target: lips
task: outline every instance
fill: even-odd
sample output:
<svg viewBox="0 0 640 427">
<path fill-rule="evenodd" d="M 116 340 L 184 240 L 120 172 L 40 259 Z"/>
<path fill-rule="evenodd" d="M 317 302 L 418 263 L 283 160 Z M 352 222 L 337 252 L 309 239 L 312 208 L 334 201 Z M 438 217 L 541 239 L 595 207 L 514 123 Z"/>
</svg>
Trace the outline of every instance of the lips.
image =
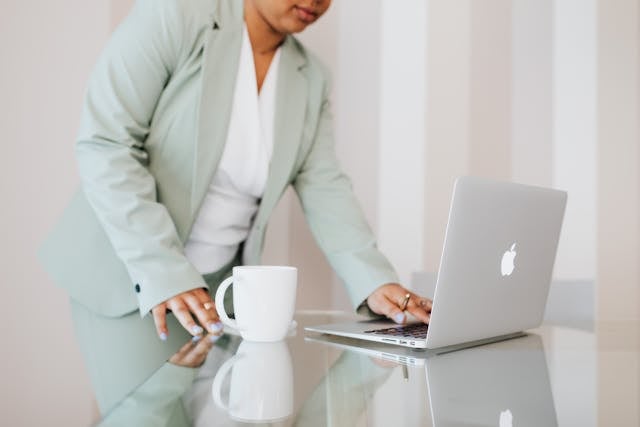
<svg viewBox="0 0 640 427">
<path fill-rule="evenodd" d="M 295 10 L 297 15 L 300 20 L 306 23 L 310 23 L 314 22 L 317 18 L 319 14 L 312 9 L 300 6 L 295 6 Z"/>
</svg>

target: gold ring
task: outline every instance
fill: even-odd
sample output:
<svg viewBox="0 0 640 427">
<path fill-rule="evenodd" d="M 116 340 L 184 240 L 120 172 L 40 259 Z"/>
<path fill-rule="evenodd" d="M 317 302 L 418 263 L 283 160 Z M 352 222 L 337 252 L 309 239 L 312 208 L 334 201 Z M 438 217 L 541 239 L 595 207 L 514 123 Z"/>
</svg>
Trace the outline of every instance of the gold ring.
<svg viewBox="0 0 640 427">
<path fill-rule="evenodd" d="M 409 293 L 407 293 L 404 298 L 403 302 L 402 303 L 402 311 L 404 311 L 407 307 L 408 303 L 410 299 L 411 294 Z"/>
<path fill-rule="evenodd" d="M 203 306 L 205 310 L 211 310 L 209 309 L 213 308 L 213 304 L 209 302 L 205 302 Z"/>
</svg>

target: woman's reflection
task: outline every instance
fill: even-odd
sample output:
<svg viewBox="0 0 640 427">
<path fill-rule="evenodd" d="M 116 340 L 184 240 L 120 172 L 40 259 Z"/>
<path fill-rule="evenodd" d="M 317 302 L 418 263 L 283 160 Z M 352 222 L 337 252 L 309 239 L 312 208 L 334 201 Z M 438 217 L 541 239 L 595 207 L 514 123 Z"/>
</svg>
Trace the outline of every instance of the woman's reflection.
<svg viewBox="0 0 640 427">
<path fill-rule="evenodd" d="M 194 413 L 187 410 L 182 398 L 188 391 L 195 388 L 204 369 L 203 365 L 206 360 L 208 370 L 217 370 L 224 361 L 228 359 L 236 352 L 240 340 L 237 336 L 223 335 L 206 335 L 200 338 L 196 337 L 185 344 L 159 369 L 140 386 L 109 411 L 96 427 L 126 426 L 147 427 L 187 427 L 192 425 Z"/>
<path fill-rule="evenodd" d="M 354 426 L 362 414 L 370 404 L 377 389 L 381 387 L 399 365 L 398 363 L 371 357 L 351 351 L 344 351 L 336 361 L 329 369 L 326 375 L 304 402 L 296 417 L 293 425 L 300 426 L 320 426 L 337 425 Z"/>
<path fill-rule="evenodd" d="M 274 423 L 285 425 L 324 425 L 329 424 L 350 425 L 349 420 L 355 421 L 366 407 L 375 390 L 383 384 L 397 365 L 371 359 L 346 350 L 328 369 L 320 384 L 312 391 L 293 389 L 293 365 L 288 345 L 298 345 L 294 342 L 260 343 L 247 342 L 234 335 L 223 335 L 222 337 L 206 336 L 199 340 L 190 340 L 158 371 L 108 413 L 98 426 L 176 427 L 226 425 L 240 425 L 239 422 Z M 216 392 L 221 402 L 229 401 L 229 405 L 222 403 L 223 408 L 213 402 Z M 295 417 L 290 415 L 297 409 L 293 406 L 300 406 Z M 260 412 L 260 405 L 265 405 L 264 411 Z M 230 381 L 225 379 L 230 371 Z M 312 371 L 318 370 L 310 365 Z"/>
<path fill-rule="evenodd" d="M 157 372 L 109 413 L 99 426 L 175 427 L 225 425 L 240 425 L 247 422 L 305 426 L 356 425 L 362 421 L 362 415 L 378 404 L 375 398 L 383 387 L 386 395 L 399 397 L 384 403 L 387 411 L 402 406 L 404 412 L 428 414 L 427 407 L 431 406 L 431 418 L 434 426 L 449 425 L 557 425 L 556 417 L 542 340 L 536 335 L 531 334 L 526 337 L 438 355 L 424 354 L 425 370 L 412 367 L 411 372 L 426 375 L 418 382 L 428 386 L 429 396 L 426 391 L 418 392 L 415 399 L 407 398 L 417 390 L 406 384 L 421 385 L 413 381 L 390 381 L 391 375 L 399 369 L 398 363 L 372 358 L 359 347 L 343 351 L 329 367 L 300 359 L 306 352 L 322 350 L 329 347 L 313 347 L 301 340 L 265 344 L 244 342 L 238 336 L 207 337 L 187 343 Z M 303 367 L 303 375 L 323 375 L 316 385 L 302 386 L 293 376 L 294 360 L 296 368 Z M 398 414 L 397 423 L 410 422 L 409 415 Z"/>
</svg>

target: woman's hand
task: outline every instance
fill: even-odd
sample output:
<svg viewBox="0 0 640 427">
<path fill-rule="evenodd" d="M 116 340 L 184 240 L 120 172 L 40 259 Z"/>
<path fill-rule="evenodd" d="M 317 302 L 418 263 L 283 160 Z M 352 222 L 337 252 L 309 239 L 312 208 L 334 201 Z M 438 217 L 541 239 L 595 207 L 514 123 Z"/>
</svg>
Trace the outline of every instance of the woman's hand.
<svg viewBox="0 0 640 427">
<path fill-rule="evenodd" d="M 205 327 L 210 334 L 220 334 L 223 328 L 218 316 L 215 305 L 208 292 L 202 288 L 198 288 L 177 295 L 160 304 L 156 305 L 152 310 L 154 320 L 158 336 L 162 341 L 166 340 L 169 332 L 166 325 L 166 314 L 168 310 L 171 310 L 176 318 L 185 329 L 194 336 L 200 335 L 204 332 L 203 328 L 194 321 L 192 314 L 194 314 L 199 323 Z"/>
<path fill-rule="evenodd" d="M 401 285 L 396 283 L 389 283 L 381 286 L 372 293 L 367 299 L 367 303 L 370 309 L 375 313 L 384 315 L 395 322 L 401 324 L 406 322 L 405 310 L 424 323 L 429 323 L 432 307 L 432 300 L 421 297 L 408 290 Z"/>
</svg>

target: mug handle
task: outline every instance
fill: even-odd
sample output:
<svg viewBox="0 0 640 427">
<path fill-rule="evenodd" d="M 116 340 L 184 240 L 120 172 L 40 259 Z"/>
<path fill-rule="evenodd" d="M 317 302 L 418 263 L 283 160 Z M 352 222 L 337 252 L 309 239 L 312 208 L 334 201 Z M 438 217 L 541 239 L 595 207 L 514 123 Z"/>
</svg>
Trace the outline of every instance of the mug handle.
<svg viewBox="0 0 640 427">
<path fill-rule="evenodd" d="M 214 401 L 218 407 L 222 409 L 226 412 L 228 412 L 228 405 L 224 404 L 221 394 L 221 387 L 224 379 L 225 379 L 233 365 L 237 361 L 237 356 L 235 356 L 225 362 L 219 369 L 213 381 L 212 386 L 212 393 Z"/>
<path fill-rule="evenodd" d="M 238 330 L 237 322 L 229 318 L 224 308 L 224 295 L 228 287 L 232 284 L 233 280 L 233 276 L 230 276 L 221 283 L 216 292 L 215 299 L 215 305 L 217 309 L 219 317 L 224 324 Z"/>
</svg>

